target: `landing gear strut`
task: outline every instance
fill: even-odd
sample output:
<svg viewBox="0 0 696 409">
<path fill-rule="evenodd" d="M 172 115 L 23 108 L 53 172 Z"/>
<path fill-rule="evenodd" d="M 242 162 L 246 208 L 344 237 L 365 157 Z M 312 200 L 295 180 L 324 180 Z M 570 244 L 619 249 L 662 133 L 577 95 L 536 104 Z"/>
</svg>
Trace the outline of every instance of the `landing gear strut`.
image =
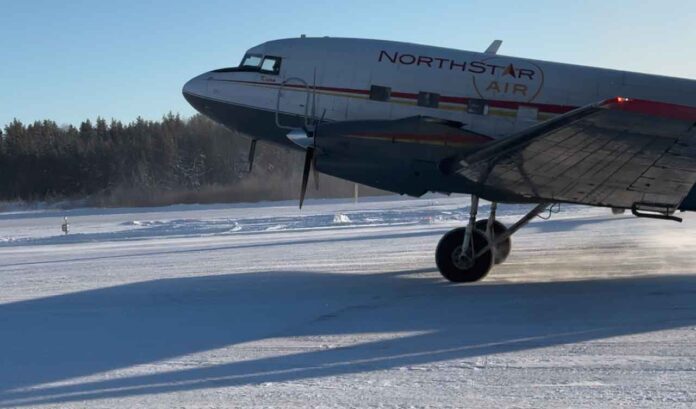
<svg viewBox="0 0 696 409">
<path fill-rule="evenodd" d="M 510 236 L 498 243 L 496 242 L 496 238 L 501 236 L 507 232 L 507 227 L 503 224 L 495 219 L 497 210 L 497 202 L 492 202 L 490 208 L 490 212 L 489 217 L 486 221 L 485 219 L 479 220 L 475 223 L 475 228 L 485 233 L 491 242 L 496 243 L 493 247 L 494 253 L 494 264 L 502 264 L 507 258 L 511 250 L 511 238 Z"/>
<path fill-rule="evenodd" d="M 497 207 L 497 203 L 492 203 L 489 219 L 476 220 L 479 204 L 479 198 L 472 194 L 469 221 L 466 227 L 455 229 L 445 234 L 438 244 L 436 251 L 436 263 L 441 274 L 451 282 L 474 282 L 480 280 L 486 276 L 494 264 L 499 264 L 505 261 L 511 250 L 511 236 L 548 207 L 548 203 L 539 204 L 511 227 L 507 228 L 495 219 Z"/>
</svg>

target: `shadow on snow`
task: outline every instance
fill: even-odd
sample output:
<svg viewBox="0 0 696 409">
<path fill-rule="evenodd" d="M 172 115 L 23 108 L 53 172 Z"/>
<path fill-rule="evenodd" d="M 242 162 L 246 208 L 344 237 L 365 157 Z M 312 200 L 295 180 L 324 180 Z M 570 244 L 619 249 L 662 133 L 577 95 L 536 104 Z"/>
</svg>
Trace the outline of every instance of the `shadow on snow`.
<svg viewBox="0 0 696 409">
<path fill-rule="evenodd" d="M 437 273 L 408 271 L 368 275 L 292 272 L 282 272 L 193 277 L 150 281 L 0 305 L 0 407 L 84 400 L 307 379 L 382 370 L 454 359 L 471 359 L 479 356 L 696 325 L 696 276 L 661 276 L 548 283 L 453 285 L 442 282 Z M 40 385 L 258 340 L 280 337 L 381 333 L 400 332 L 381 339 L 351 345 L 164 372 L 64 385 Z"/>
</svg>

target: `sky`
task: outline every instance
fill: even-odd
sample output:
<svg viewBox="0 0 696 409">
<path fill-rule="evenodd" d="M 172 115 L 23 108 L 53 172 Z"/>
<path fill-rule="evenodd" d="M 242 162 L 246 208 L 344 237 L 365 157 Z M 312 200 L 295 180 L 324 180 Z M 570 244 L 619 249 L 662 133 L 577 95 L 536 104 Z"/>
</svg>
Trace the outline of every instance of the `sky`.
<svg viewBox="0 0 696 409">
<path fill-rule="evenodd" d="M 181 87 L 190 78 L 208 70 L 237 65 L 246 49 L 268 40 L 301 36 L 360 37 L 412 42 L 468 50 L 484 50 L 494 38 L 504 40 L 500 54 L 690 78 L 696 77 L 696 0 L 589 0 L 580 2 L 517 0 L 466 1 L 366 0 L 283 0 L 178 1 L 174 0 L 0 0 L 0 128 L 15 118 L 24 122 L 51 119 L 60 124 L 79 124 L 83 119 L 100 117 L 128 122 L 140 116 L 146 119 L 158 119 L 169 111 L 190 117 L 194 112 L 181 95 Z"/>
</svg>

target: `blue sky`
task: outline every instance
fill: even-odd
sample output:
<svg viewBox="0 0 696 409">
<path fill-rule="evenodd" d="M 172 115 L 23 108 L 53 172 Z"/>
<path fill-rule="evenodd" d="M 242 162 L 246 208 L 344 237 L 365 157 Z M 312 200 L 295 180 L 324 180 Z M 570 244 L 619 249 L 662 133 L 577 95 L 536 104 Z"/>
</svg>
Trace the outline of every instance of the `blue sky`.
<svg viewBox="0 0 696 409">
<path fill-rule="evenodd" d="M 237 64 L 246 49 L 267 40 L 301 35 L 360 37 L 407 41 L 470 50 L 483 50 L 495 38 L 504 40 L 502 54 L 692 78 L 696 78 L 696 5 L 694 1 L 589 0 L 580 2 L 516 0 L 467 1 L 463 0 L 340 1 L 320 0 L 285 1 L 267 0 L 197 1 L 0 0 L 0 127 L 16 117 L 25 122 L 48 118 L 64 125 L 99 116 L 130 121 L 139 116 L 155 120 L 171 110 L 189 117 L 193 112 L 181 96 L 181 87 L 186 80 L 204 71 Z"/>
</svg>

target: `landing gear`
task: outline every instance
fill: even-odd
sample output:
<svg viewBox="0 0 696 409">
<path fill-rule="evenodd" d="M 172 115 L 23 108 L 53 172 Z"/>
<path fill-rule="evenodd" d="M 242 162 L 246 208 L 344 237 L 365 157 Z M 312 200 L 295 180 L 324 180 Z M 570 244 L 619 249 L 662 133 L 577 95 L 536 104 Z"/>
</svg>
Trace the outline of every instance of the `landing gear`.
<svg viewBox="0 0 696 409">
<path fill-rule="evenodd" d="M 511 250 L 511 236 L 548 207 L 548 203 L 539 204 L 511 227 L 507 228 L 495 219 L 497 207 L 497 203 L 492 203 L 489 218 L 476 221 L 479 202 L 478 196 L 472 196 L 469 221 L 466 227 L 455 229 L 445 234 L 438 244 L 436 251 L 436 263 L 441 274 L 448 280 L 454 282 L 474 282 L 480 280 L 486 276 L 494 264 L 499 264 L 505 261 Z"/>
<path fill-rule="evenodd" d="M 485 230 L 481 230 L 476 227 L 476 220 L 479 202 L 479 198 L 472 195 L 468 225 L 464 228 L 455 229 L 445 234 L 438 244 L 436 251 L 436 263 L 442 275 L 451 282 L 472 282 L 480 280 L 487 275 L 494 263 L 493 249 L 490 239 Z"/>
<path fill-rule="evenodd" d="M 466 232 L 466 228 L 457 228 L 445 234 L 438 244 L 436 251 L 436 263 L 441 274 L 448 280 L 452 282 L 474 282 L 482 279 L 487 275 L 494 263 L 492 252 L 490 248 L 478 257 L 475 255 L 491 243 L 485 233 L 477 229 L 473 230 L 473 234 L 470 238 L 469 244 L 464 250 L 463 243 Z"/>
</svg>

